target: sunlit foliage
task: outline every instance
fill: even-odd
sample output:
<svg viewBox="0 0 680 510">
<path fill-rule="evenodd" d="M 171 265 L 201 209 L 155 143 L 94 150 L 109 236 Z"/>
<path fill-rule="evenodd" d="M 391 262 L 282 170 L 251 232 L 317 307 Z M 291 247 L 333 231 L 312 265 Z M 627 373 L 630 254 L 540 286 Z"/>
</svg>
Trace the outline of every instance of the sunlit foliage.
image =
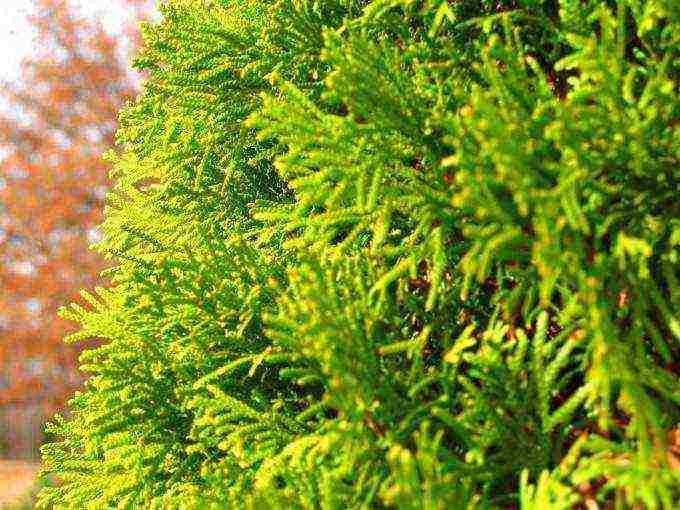
<svg viewBox="0 0 680 510">
<path fill-rule="evenodd" d="M 115 261 L 111 286 L 86 294 L 90 305 L 62 311 L 82 327 L 70 340 L 104 338 L 104 344 L 81 355 L 83 368 L 93 375 L 85 392 L 71 399 L 72 417 L 55 419 L 50 430 L 62 439 L 43 448 L 45 464 L 63 483 L 42 493 L 42 505 L 58 508 L 569 508 L 596 503 L 670 509 L 678 499 L 679 337 L 678 246 L 680 242 L 678 57 L 680 12 L 674 1 L 522 1 L 243 1 L 174 0 L 162 5 L 163 22 L 145 28 L 145 47 L 136 64 L 151 73 L 142 98 L 121 113 L 120 155 L 110 154 L 116 186 L 109 196 L 100 251 Z"/>
</svg>

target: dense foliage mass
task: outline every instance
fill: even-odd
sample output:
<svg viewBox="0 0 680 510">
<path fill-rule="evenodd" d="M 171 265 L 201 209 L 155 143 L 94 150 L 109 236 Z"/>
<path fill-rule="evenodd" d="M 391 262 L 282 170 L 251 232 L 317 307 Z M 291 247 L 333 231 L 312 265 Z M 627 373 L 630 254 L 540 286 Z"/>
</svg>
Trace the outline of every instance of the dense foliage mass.
<svg viewBox="0 0 680 510">
<path fill-rule="evenodd" d="M 102 338 L 101 346 L 81 355 L 82 367 L 92 375 L 87 390 L 71 399 L 71 416 L 55 419 L 49 429 L 62 439 L 43 448 L 45 465 L 62 483 L 42 493 L 42 506 L 60 508 L 491 508 L 566 509 L 598 502 L 623 507 L 672 508 L 680 495 L 679 275 L 680 269 L 679 4 L 673 0 L 561 1 L 325 0 L 172 0 L 162 5 L 163 22 L 145 28 L 145 47 L 136 64 L 151 73 L 142 97 L 122 113 L 121 156 L 112 156 L 116 186 L 109 196 L 101 252 L 116 260 L 111 286 L 86 295 L 90 305 L 63 311 L 83 328 L 69 339 Z"/>
</svg>

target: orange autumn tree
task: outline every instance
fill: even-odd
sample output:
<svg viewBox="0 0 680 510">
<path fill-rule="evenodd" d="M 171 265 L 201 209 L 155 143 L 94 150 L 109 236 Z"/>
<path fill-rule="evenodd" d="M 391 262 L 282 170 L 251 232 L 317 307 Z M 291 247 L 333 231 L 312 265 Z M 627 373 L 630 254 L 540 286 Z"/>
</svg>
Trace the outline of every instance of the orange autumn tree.
<svg viewBox="0 0 680 510">
<path fill-rule="evenodd" d="M 16 457 L 34 453 L 40 438 L 39 428 L 43 417 L 63 405 L 65 399 L 82 381 L 76 370 L 78 348 L 63 344 L 62 339 L 71 326 L 56 316 L 57 308 L 77 297 L 78 289 L 96 285 L 104 263 L 88 246 L 96 239 L 108 184 L 107 167 L 100 156 L 112 144 L 119 107 L 135 94 L 136 83 L 128 71 L 127 52 L 136 29 L 132 20 L 151 3 L 146 0 L 119 0 L 118 8 L 130 10 L 130 25 L 121 29 L 123 36 L 108 33 L 101 21 L 82 15 L 68 0 L 36 0 L 30 21 L 36 33 L 36 52 L 23 62 L 21 80 L 1 86 L 1 94 L 6 105 L 0 112 L 0 413 L 5 416 L 0 426 L 1 454 Z"/>
</svg>

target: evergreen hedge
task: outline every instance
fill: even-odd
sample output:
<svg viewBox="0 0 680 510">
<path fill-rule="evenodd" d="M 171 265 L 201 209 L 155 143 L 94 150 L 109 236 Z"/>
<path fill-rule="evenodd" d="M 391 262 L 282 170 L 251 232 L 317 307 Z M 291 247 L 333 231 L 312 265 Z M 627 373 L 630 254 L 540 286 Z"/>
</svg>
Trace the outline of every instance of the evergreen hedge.
<svg viewBox="0 0 680 510">
<path fill-rule="evenodd" d="M 83 294 L 88 306 L 72 305 L 62 313 L 82 326 L 68 341 L 99 339 L 98 347 L 83 352 L 80 364 L 91 376 L 85 391 L 72 397 L 68 417 L 56 417 L 48 427 L 55 440 L 43 448 L 44 468 L 61 483 L 41 491 L 42 508 L 376 508 L 425 509 L 490 508 L 569 509 L 598 502 L 608 508 L 672 509 L 680 497 L 680 321 L 680 123 L 680 4 L 674 0 L 458 0 L 171 0 L 161 5 L 162 22 L 144 28 L 145 45 L 135 65 L 149 74 L 142 96 L 122 112 L 117 151 L 109 154 L 115 186 L 109 195 L 100 251 L 113 261 L 110 287 Z"/>
</svg>

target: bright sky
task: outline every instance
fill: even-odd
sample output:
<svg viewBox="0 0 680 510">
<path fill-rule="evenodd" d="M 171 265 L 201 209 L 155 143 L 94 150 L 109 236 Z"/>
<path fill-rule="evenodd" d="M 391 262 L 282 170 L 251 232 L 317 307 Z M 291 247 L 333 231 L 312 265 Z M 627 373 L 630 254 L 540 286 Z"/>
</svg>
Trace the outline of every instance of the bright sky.
<svg viewBox="0 0 680 510">
<path fill-rule="evenodd" d="M 26 22 L 26 15 L 32 11 L 33 0 L 0 0 L 0 81 L 15 78 L 18 74 L 19 64 L 22 58 L 32 51 L 33 41 L 33 34 Z M 127 15 L 117 2 L 110 0 L 71 0 L 72 4 L 78 7 L 82 12 L 102 18 L 106 27 L 112 32 L 118 32 Z"/>
</svg>

